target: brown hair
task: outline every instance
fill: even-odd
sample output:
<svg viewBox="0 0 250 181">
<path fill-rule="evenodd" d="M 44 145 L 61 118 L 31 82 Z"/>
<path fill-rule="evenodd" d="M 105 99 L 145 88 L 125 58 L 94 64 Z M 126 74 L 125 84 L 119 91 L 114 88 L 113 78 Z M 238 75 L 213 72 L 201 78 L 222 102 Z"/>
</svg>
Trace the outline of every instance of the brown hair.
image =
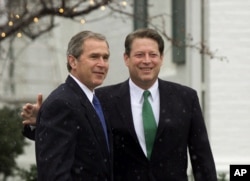
<svg viewBox="0 0 250 181">
<path fill-rule="evenodd" d="M 106 42 L 108 47 L 109 47 L 109 45 L 107 41 L 105 36 L 101 34 L 90 31 L 84 31 L 80 32 L 71 38 L 71 39 L 68 44 L 67 55 L 67 56 L 71 55 L 78 59 L 83 52 L 83 51 L 82 47 L 85 41 L 85 40 L 90 39 L 90 38 L 99 40 L 104 41 Z M 67 60 L 67 68 L 69 72 L 71 69 L 71 67 Z"/>
<path fill-rule="evenodd" d="M 156 41 L 158 45 L 160 54 L 163 55 L 164 47 L 164 41 L 160 34 L 156 31 L 157 30 L 146 28 L 142 28 L 144 29 L 139 29 L 127 35 L 126 39 L 125 40 L 125 55 L 126 53 L 129 57 L 131 50 L 131 46 L 134 40 L 134 39 L 139 38 L 148 38 L 152 39 Z"/>
</svg>

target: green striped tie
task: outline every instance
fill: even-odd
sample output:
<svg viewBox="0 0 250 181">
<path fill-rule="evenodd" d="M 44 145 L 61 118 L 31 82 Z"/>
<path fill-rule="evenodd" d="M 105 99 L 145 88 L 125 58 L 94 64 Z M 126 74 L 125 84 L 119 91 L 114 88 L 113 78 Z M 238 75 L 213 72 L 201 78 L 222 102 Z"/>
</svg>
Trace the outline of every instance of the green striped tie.
<svg viewBox="0 0 250 181">
<path fill-rule="evenodd" d="M 143 121 L 144 131 L 146 146 L 147 154 L 147 158 L 150 159 L 153 146 L 155 138 L 157 127 L 155 119 L 150 102 L 148 100 L 148 96 L 150 96 L 150 92 L 146 90 L 143 94 L 144 100 L 142 110 L 142 115 Z"/>
</svg>

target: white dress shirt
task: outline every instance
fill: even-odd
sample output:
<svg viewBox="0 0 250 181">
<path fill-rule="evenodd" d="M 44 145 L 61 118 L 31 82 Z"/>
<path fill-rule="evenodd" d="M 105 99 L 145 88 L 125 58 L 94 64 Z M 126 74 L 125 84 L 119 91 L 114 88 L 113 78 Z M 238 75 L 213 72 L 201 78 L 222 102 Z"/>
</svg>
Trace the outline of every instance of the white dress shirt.
<svg viewBox="0 0 250 181">
<path fill-rule="evenodd" d="M 71 74 L 69 74 L 76 82 L 80 87 L 82 90 L 86 95 L 90 102 L 92 103 L 93 97 L 94 92 L 93 92 L 82 83 L 75 77 Z"/>
<path fill-rule="evenodd" d="M 142 118 L 142 114 L 143 96 L 143 92 L 145 91 L 133 83 L 134 82 L 130 79 L 129 78 L 130 95 L 133 120 L 135 131 L 141 147 L 145 155 L 147 155 L 146 148 L 144 133 L 143 122 Z M 159 121 L 159 117 L 160 103 L 159 96 L 158 81 L 156 81 L 153 86 L 148 89 L 149 90 L 151 94 L 149 97 L 149 101 L 152 107 L 154 114 L 157 126 L 158 126 Z"/>
</svg>

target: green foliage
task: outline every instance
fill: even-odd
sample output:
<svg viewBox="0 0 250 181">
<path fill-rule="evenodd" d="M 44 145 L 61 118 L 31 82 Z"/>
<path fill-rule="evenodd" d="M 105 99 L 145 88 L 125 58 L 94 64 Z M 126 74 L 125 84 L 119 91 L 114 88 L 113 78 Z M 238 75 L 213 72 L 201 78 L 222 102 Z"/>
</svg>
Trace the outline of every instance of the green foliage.
<svg viewBox="0 0 250 181">
<path fill-rule="evenodd" d="M 226 173 L 222 172 L 224 173 L 219 173 L 218 176 L 218 181 L 227 181 L 229 180 L 225 177 L 227 177 L 227 173 Z"/>
<path fill-rule="evenodd" d="M 25 181 L 37 181 L 37 168 L 35 164 L 33 164 L 30 166 L 30 170 L 20 169 L 19 168 L 18 174 L 21 179 Z"/>
<path fill-rule="evenodd" d="M 13 109 L 7 107 L 3 107 L 5 108 L 0 109 L 0 172 L 4 177 L 5 178 L 9 176 L 13 176 L 17 167 L 16 161 L 15 160 L 19 155 L 23 153 L 23 147 L 27 144 L 24 137 L 21 132 L 22 128 L 21 118 L 20 118 L 18 114 L 21 111 L 17 108 Z"/>
</svg>

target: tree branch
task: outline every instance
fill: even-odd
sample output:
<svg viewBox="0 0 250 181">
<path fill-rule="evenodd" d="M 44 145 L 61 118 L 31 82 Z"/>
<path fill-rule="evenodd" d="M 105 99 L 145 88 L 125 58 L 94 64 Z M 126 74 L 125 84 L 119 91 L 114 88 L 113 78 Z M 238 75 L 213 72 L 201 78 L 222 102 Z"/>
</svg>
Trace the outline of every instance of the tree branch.
<svg viewBox="0 0 250 181">
<path fill-rule="evenodd" d="M 88 3 L 86 0 L 82 1 L 78 1 L 71 6 L 72 2 L 67 1 L 63 0 L 60 4 L 55 5 L 50 0 L 50 6 L 48 6 L 48 2 L 45 0 L 34 1 L 32 5 L 36 5 L 36 10 L 28 9 L 28 5 L 26 0 L 21 0 L 21 5 L 16 11 L 10 12 L 1 12 L 9 18 L 5 23 L 0 26 L 0 42 L 9 37 L 15 35 L 15 33 L 20 32 L 24 33 L 27 36 L 33 39 L 39 36 L 37 34 L 42 34 L 49 31 L 55 27 L 54 21 L 50 21 L 46 26 L 48 27 L 42 28 L 36 28 L 42 31 L 34 32 L 33 33 L 32 28 L 28 28 L 34 24 L 34 19 L 36 18 L 40 19 L 46 17 L 61 17 L 74 19 L 72 18 L 76 17 L 81 16 L 89 13 L 101 7 L 101 6 L 108 5 L 113 0 L 103 0 L 96 2 L 92 5 L 93 4 L 85 5 Z M 29 34 L 27 34 L 27 29 L 29 29 Z M 61 7 L 63 11 L 59 11 Z M 14 14 L 17 17 L 13 17 Z M 40 26 L 37 23 L 36 26 Z"/>
</svg>

